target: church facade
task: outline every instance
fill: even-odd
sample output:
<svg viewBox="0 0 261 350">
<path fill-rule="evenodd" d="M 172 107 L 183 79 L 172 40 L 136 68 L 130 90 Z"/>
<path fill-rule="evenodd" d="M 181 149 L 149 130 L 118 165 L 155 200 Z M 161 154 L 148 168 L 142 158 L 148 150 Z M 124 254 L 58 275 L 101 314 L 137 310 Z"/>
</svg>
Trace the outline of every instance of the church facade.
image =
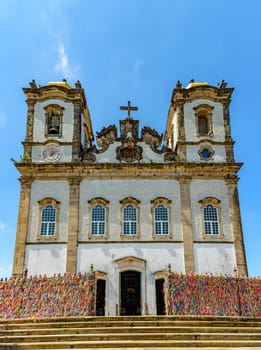
<svg viewBox="0 0 261 350">
<path fill-rule="evenodd" d="M 233 142 L 230 126 L 229 106 L 233 90 L 223 82 L 217 87 L 191 81 L 186 88 L 178 81 L 172 93 L 164 137 L 148 126 L 140 129 L 139 121 L 134 118 L 135 108 L 130 103 L 122 108 L 127 115 L 119 122 L 119 127 L 112 125 L 104 128 L 94 136 L 91 119 L 84 91 L 78 80 L 73 89 L 66 81 L 50 83 L 40 87 L 33 80 L 28 88 L 24 88 L 27 106 L 27 125 L 24 146 L 24 158 L 15 164 L 20 174 L 21 189 L 13 270 L 13 275 L 20 275 L 26 268 L 29 275 L 86 272 L 92 264 L 97 277 L 97 314 L 105 315 L 152 314 L 163 314 L 162 287 L 167 265 L 171 265 L 172 270 L 181 273 L 195 273 L 232 274 L 235 269 L 242 275 L 247 275 L 247 271 L 237 188 L 238 172 L 242 164 L 235 162 L 233 154 Z"/>
</svg>

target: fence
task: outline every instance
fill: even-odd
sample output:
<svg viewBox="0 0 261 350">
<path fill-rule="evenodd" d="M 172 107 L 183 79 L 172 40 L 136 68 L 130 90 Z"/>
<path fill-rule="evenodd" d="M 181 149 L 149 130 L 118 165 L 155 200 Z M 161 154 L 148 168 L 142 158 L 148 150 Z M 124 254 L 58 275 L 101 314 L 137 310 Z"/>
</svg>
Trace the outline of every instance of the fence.
<svg viewBox="0 0 261 350">
<path fill-rule="evenodd" d="M 21 277 L 12 277 L 8 279 L 0 281 L 0 318 L 10 319 L 21 318 L 38 318 L 59 317 L 78 316 L 82 315 L 86 316 L 95 315 L 96 293 L 96 281 L 95 274 L 91 269 L 89 273 L 79 274 L 73 274 L 55 275 L 50 278 L 43 276 L 38 276 L 27 278 L 26 274 Z"/>
<path fill-rule="evenodd" d="M 203 275 L 191 274 L 185 275 L 173 273 L 169 269 L 165 284 L 165 306 L 167 315 L 210 315 L 233 316 L 238 316 L 261 317 L 261 277 L 252 277 L 252 278 L 233 276 L 223 276 Z"/>
</svg>

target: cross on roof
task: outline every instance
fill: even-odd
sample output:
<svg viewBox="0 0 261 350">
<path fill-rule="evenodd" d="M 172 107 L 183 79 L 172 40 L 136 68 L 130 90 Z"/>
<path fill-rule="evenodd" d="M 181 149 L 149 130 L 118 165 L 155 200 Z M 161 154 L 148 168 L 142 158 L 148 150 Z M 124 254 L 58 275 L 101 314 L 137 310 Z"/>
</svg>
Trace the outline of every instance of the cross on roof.
<svg viewBox="0 0 261 350">
<path fill-rule="evenodd" d="M 128 112 L 128 119 L 130 120 L 131 118 L 130 111 L 137 111 L 138 109 L 138 107 L 135 107 L 131 106 L 131 104 L 129 100 L 128 102 L 128 106 L 120 106 L 120 110 L 127 110 Z"/>
</svg>

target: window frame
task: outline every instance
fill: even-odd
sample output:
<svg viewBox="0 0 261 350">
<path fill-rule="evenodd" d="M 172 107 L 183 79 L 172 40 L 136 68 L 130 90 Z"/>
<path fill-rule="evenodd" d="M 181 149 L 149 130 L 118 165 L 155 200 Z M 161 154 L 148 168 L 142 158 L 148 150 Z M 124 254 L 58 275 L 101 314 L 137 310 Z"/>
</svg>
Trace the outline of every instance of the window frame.
<svg viewBox="0 0 261 350">
<path fill-rule="evenodd" d="M 96 240 L 104 239 L 108 238 L 109 226 L 108 218 L 109 212 L 109 201 L 105 200 L 105 199 L 100 197 L 96 197 L 88 201 L 89 205 L 89 216 L 88 235 L 89 239 Z M 103 234 L 96 234 L 92 233 L 92 227 L 93 221 L 92 219 L 93 209 L 99 205 L 103 207 L 105 211 L 104 232 Z"/>
<path fill-rule="evenodd" d="M 59 106 L 61 105 L 54 104 L 50 104 L 44 108 L 45 110 L 45 136 L 46 138 L 53 137 L 60 137 L 62 136 L 63 116 L 64 107 Z M 49 131 L 50 127 L 50 123 L 52 116 L 57 116 L 59 119 L 59 132 L 57 133 L 50 133 Z"/>
<path fill-rule="evenodd" d="M 151 201 L 151 205 L 152 225 L 152 235 L 153 239 L 168 239 L 172 238 L 172 231 L 171 212 L 171 205 L 172 201 L 164 197 L 158 197 Z M 168 234 L 157 234 L 156 231 L 155 208 L 156 209 L 159 205 L 163 205 L 168 211 Z"/>
<path fill-rule="evenodd" d="M 214 107 L 207 104 L 201 104 L 193 108 L 194 112 L 195 110 L 195 115 L 196 133 L 197 137 L 207 137 L 205 136 L 211 137 L 214 135 L 213 132 L 213 124 L 212 120 L 213 112 Z M 205 118 L 207 122 L 207 131 L 205 132 L 204 133 L 200 132 L 199 127 L 200 127 L 199 118 Z"/>
<path fill-rule="evenodd" d="M 217 198 L 209 197 L 199 201 L 200 205 L 201 217 L 201 225 L 202 237 L 205 239 L 218 239 L 223 237 L 223 230 L 221 218 L 221 202 Z M 211 222 L 212 224 L 215 220 L 208 220 L 206 221 L 204 217 L 205 213 L 205 209 L 208 205 L 212 205 L 216 210 L 217 218 L 218 230 L 218 234 L 212 233 L 206 233 L 205 224 L 207 222 Z"/>
<path fill-rule="evenodd" d="M 205 161 L 209 161 L 214 159 L 215 152 L 213 148 L 211 146 L 207 145 L 201 145 L 198 151 L 198 154 L 200 158 L 200 160 Z M 205 149 L 206 150 L 209 152 L 209 157 L 204 157 L 202 154 L 202 153 Z"/>
<path fill-rule="evenodd" d="M 38 228 L 37 239 L 40 240 L 57 240 L 58 238 L 59 226 L 60 206 L 60 202 L 52 198 L 45 198 L 39 201 L 38 202 L 39 206 L 38 211 Z M 41 234 L 43 220 L 42 219 L 43 210 L 49 205 L 53 206 L 56 211 L 55 214 L 55 225 L 54 234 L 50 235 L 45 235 Z"/>
<path fill-rule="evenodd" d="M 120 237 L 123 239 L 136 239 L 140 238 L 140 201 L 132 197 L 128 197 L 120 201 L 121 207 L 120 212 L 121 210 L 121 217 L 120 224 L 121 228 Z M 136 210 L 136 234 L 125 234 L 124 231 L 124 210 L 128 205 L 132 205 Z"/>
</svg>

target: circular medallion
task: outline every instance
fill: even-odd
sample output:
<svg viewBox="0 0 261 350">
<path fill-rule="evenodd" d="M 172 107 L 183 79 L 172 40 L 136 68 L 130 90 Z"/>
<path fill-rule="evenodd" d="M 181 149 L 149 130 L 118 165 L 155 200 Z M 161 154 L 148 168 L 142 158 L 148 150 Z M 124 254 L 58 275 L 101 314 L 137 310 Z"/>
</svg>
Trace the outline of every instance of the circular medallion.
<svg viewBox="0 0 261 350">
<path fill-rule="evenodd" d="M 204 146 L 199 149 L 198 154 L 199 154 L 201 159 L 207 161 L 207 160 L 211 160 L 212 159 L 215 152 L 214 151 L 211 147 L 207 146 Z"/>
<path fill-rule="evenodd" d="M 54 162 L 58 161 L 61 157 L 62 153 L 61 154 L 61 149 L 58 145 L 54 144 L 50 144 L 46 146 L 42 153 L 44 160 L 50 162 Z"/>
</svg>

